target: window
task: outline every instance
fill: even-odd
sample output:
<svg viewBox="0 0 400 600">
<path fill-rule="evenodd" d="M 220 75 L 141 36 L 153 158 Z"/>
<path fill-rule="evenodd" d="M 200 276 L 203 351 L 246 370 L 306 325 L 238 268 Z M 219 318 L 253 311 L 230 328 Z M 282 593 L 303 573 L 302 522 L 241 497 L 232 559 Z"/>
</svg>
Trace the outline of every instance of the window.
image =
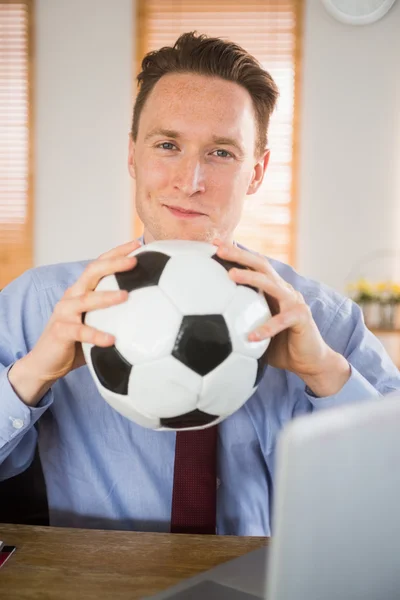
<svg viewBox="0 0 400 600">
<path fill-rule="evenodd" d="M 270 122 L 268 145 L 271 149 L 271 159 L 263 184 L 257 194 L 247 197 L 241 223 L 236 230 L 235 239 L 252 249 L 295 266 L 297 190 L 296 181 L 298 125 L 298 95 L 299 91 L 301 31 L 303 8 L 303 0 L 220 0 L 216 2 L 212 0 L 137 0 L 137 69 L 139 73 L 141 60 L 147 52 L 163 46 L 173 44 L 181 33 L 195 30 L 213 36 L 232 40 L 254 55 L 275 80 L 280 90 L 280 99 Z"/>
<path fill-rule="evenodd" d="M 0 0 L 0 290 L 12 280 L 32 266 L 32 189 L 33 185 L 32 160 L 32 27 L 33 0 Z"/>
</svg>

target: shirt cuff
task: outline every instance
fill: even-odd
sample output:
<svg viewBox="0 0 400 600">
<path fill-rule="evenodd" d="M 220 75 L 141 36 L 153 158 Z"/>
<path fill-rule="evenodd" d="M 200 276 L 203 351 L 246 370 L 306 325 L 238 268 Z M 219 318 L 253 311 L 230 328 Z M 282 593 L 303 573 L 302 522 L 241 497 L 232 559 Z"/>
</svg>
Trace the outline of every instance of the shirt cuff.
<svg viewBox="0 0 400 600">
<path fill-rule="evenodd" d="M 50 389 L 35 407 L 29 407 L 21 400 L 14 390 L 8 378 L 8 374 L 13 364 L 10 367 L 3 370 L 0 374 L 0 447 L 5 443 L 9 442 L 19 435 L 23 435 L 40 417 L 53 402 L 53 394 Z"/>
<path fill-rule="evenodd" d="M 338 393 L 327 397 L 317 397 L 310 392 L 312 391 L 306 388 L 305 392 L 306 396 L 315 409 L 313 410 L 317 410 L 348 404 L 353 402 L 359 402 L 380 396 L 379 392 L 350 364 L 351 374 L 349 379 Z"/>
</svg>

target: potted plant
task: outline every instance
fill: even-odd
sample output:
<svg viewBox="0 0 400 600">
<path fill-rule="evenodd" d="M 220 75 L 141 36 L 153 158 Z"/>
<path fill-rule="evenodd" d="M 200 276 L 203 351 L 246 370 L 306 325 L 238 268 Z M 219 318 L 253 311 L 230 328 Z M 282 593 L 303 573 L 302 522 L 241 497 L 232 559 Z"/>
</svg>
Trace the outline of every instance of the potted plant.
<svg viewBox="0 0 400 600">
<path fill-rule="evenodd" d="M 368 328 L 375 328 L 380 326 L 381 317 L 379 307 L 379 296 L 375 286 L 370 282 L 364 278 L 360 278 L 357 282 L 352 283 L 347 286 L 348 291 L 351 297 L 361 308 L 364 316 L 365 323 Z"/>
<path fill-rule="evenodd" d="M 370 328 L 377 328 L 389 330 L 400 329 L 400 285 L 391 281 L 386 281 L 375 283 L 370 282 L 363 278 L 348 286 L 348 290 L 352 298 L 361 308 L 363 312 L 366 325 Z"/>
</svg>

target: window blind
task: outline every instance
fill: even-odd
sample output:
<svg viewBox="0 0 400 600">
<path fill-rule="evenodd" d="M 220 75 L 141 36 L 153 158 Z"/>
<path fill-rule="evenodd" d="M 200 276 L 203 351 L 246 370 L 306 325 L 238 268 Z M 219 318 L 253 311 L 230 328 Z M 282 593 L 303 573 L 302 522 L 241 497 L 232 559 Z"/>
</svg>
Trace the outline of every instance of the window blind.
<svg viewBox="0 0 400 600">
<path fill-rule="evenodd" d="M 0 0 L 0 289 L 4 288 L 8 283 L 32 266 L 32 157 L 31 152 L 32 128 L 31 110 L 32 28 L 33 1 L 29 0 L 24 1 Z"/>
<path fill-rule="evenodd" d="M 145 53 L 173 43 L 181 33 L 192 31 L 231 40 L 240 45 L 256 57 L 264 68 L 272 75 L 280 90 L 280 97 L 277 107 L 270 120 L 268 143 L 271 153 L 270 162 L 262 186 L 255 195 L 247 196 L 242 219 L 235 233 L 235 239 L 254 250 L 294 265 L 296 257 L 297 164 L 298 100 L 300 72 L 301 32 L 303 8 L 303 0 L 220 0 L 216 2 L 212 0 L 137 0 L 137 72 Z"/>
</svg>

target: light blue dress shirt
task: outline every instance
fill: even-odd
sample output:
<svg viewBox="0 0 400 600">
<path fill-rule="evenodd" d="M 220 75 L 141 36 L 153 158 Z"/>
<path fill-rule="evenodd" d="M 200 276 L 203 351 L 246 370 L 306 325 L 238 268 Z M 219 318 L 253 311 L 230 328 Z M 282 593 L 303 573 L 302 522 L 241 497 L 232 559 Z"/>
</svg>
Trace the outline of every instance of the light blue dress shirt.
<svg viewBox="0 0 400 600">
<path fill-rule="evenodd" d="M 47 489 L 51 525 L 88 528 L 121 529 L 141 531 L 169 531 L 175 444 L 175 432 L 157 432 L 142 428 L 117 413 L 100 396 L 85 365 L 56 382 L 35 408 L 28 408 L 16 395 L 8 380 L 8 371 L 14 362 L 28 353 L 36 344 L 57 302 L 81 274 L 88 261 L 39 267 L 28 271 L 0 292 L 0 480 L 14 476 L 30 465 L 38 442 Z M 240 535 L 270 535 L 277 437 L 283 426 L 297 415 L 389 393 L 400 388 L 400 374 L 387 355 L 380 342 L 366 329 L 358 306 L 324 286 L 300 276 L 287 265 L 271 260 L 272 265 L 282 277 L 303 294 L 323 337 L 330 346 L 347 358 L 352 368 L 351 377 L 339 393 L 334 396 L 319 399 L 307 394 L 303 381 L 294 374 L 268 366 L 256 392 L 241 409 L 219 425 L 217 533 Z"/>
</svg>

